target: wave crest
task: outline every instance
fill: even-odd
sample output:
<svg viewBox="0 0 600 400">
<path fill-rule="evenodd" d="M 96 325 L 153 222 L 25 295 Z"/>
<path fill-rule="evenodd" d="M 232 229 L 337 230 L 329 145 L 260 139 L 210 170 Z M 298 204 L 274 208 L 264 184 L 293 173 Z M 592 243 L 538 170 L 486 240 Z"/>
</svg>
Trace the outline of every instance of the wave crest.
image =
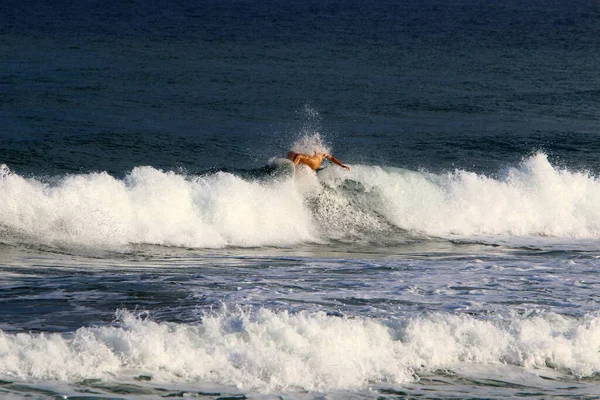
<svg viewBox="0 0 600 400">
<path fill-rule="evenodd" d="M 249 179 L 232 173 L 218 172 L 201 176 L 188 176 L 147 167 L 137 167 L 123 179 L 117 179 L 105 173 L 81 174 L 55 178 L 52 184 L 14 174 L 3 165 L 0 182 L 2 240 L 7 243 L 26 241 L 45 245 L 120 246 L 128 244 L 146 244 L 206 248 L 230 246 L 285 246 L 333 239 L 385 243 L 396 243 L 416 234 L 445 237 L 521 236 L 595 239 L 600 237 L 600 181 L 587 172 L 575 172 L 552 167 L 545 154 L 540 153 L 524 160 L 521 165 L 507 170 L 500 179 L 461 170 L 442 174 L 435 174 L 384 167 L 354 165 L 350 173 L 335 167 L 327 168 L 317 173 L 300 168 L 293 179 L 271 179 L 267 176 Z"/>
</svg>

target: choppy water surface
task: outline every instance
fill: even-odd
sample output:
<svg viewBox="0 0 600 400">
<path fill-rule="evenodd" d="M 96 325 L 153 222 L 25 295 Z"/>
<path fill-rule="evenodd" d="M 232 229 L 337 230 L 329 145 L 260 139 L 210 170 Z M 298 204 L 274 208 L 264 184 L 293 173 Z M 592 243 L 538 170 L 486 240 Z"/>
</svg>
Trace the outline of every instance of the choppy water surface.
<svg viewBox="0 0 600 400">
<path fill-rule="evenodd" d="M 182 391 L 191 396 L 262 396 L 275 393 L 294 398 L 312 398 L 322 393 L 334 398 L 356 397 L 433 396 L 538 396 L 577 397 L 594 394 L 600 322 L 597 315 L 598 279 L 595 266 L 600 255 L 595 251 L 527 249 L 436 242 L 411 244 L 373 254 L 371 247 L 320 246 L 297 249 L 206 251 L 137 248 L 128 255 L 105 255 L 99 258 L 8 250 L 3 262 L 2 351 L 5 393 L 36 393 L 104 396 L 173 395 Z"/>
</svg>

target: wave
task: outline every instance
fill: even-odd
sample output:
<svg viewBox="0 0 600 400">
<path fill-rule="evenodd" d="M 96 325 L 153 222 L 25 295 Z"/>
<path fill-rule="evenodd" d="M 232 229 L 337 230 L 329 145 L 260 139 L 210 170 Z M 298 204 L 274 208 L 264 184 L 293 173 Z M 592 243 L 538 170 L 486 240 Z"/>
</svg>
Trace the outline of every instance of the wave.
<svg viewBox="0 0 600 400">
<path fill-rule="evenodd" d="M 496 178 L 461 170 L 438 174 L 387 167 L 356 165 L 348 172 L 336 167 L 325 168 L 316 174 L 300 167 L 292 180 L 274 177 L 261 170 L 248 173 L 214 172 L 196 176 L 158 170 L 151 167 L 137 167 L 120 180 L 106 173 L 97 173 L 61 176 L 46 180 L 14 174 L 4 165 L 0 174 L 0 239 L 5 243 L 34 243 L 53 246 L 121 246 L 131 244 L 150 244 L 202 248 L 218 248 L 228 246 L 291 246 L 301 243 L 319 243 L 334 240 L 398 243 L 419 236 L 455 237 L 520 236 L 597 239 L 600 235 L 600 180 L 589 173 L 561 169 L 551 165 L 545 154 L 539 153 L 524 160 L 520 165 L 508 169 Z"/>
<path fill-rule="evenodd" d="M 501 177 L 495 178 L 461 170 L 439 175 L 409 172 L 404 173 L 384 171 L 376 173 L 374 177 L 363 177 L 363 181 L 377 182 L 376 186 L 368 185 L 381 193 L 382 204 L 378 207 L 390 222 L 409 230 L 416 230 L 431 235 L 447 236 L 452 235 L 472 236 L 489 235 L 524 236 L 547 236 L 571 238 L 600 238 L 600 208 L 596 200 L 600 198 L 600 180 L 587 172 L 574 172 L 552 166 L 545 154 L 539 153 L 524 160 L 519 166 L 510 168 L 502 172 Z M 370 170 L 366 175 L 374 173 Z"/>
<path fill-rule="evenodd" d="M 379 383 L 399 384 L 415 381 L 419 375 L 442 370 L 463 369 L 470 364 L 475 370 L 484 363 L 491 366 L 505 364 L 528 368 L 549 369 L 579 377 L 590 377 L 600 372 L 600 359 L 596 356 L 600 343 L 600 317 L 591 314 L 579 319 L 551 313 L 534 316 L 479 320 L 466 315 L 434 314 L 390 322 L 367 318 L 346 318 L 317 313 L 303 313 L 293 314 L 260 309 L 255 312 L 221 310 L 205 316 L 200 324 L 159 323 L 123 310 L 117 313 L 119 320 L 114 326 L 81 328 L 69 335 L 20 333 L 13 334 L 0 331 L 0 375 L 5 379 L 37 379 L 67 381 L 87 379 L 128 380 L 142 374 L 157 382 L 185 382 L 210 383 L 261 391 L 271 391 L 284 388 L 299 388 L 306 390 L 356 389 Z"/>
</svg>

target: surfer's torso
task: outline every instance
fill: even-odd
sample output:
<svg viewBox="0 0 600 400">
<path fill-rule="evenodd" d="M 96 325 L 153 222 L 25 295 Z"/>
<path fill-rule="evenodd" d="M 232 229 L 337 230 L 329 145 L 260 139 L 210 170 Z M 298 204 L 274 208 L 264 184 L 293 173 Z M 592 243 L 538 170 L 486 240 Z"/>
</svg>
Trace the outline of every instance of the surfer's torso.
<svg viewBox="0 0 600 400">
<path fill-rule="evenodd" d="M 295 165 L 299 163 L 306 165 L 313 170 L 316 170 L 321 164 L 325 155 L 324 153 L 315 153 L 315 155 L 310 155 L 297 153 L 292 151 L 287 153 L 287 158 L 292 161 Z"/>
</svg>

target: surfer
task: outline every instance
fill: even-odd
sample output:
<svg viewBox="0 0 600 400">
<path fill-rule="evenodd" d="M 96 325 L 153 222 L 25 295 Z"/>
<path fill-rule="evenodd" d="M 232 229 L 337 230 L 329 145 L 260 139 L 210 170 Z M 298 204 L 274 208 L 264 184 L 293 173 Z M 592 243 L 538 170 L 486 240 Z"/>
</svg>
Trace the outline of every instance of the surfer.
<svg viewBox="0 0 600 400">
<path fill-rule="evenodd" d="M 328 154 L 324 153 L 320 153 L 315 151 L 314 155 L 310 155 L 301 153 L 297 153 L 293 151 L 287 153 L 287 158 L 292 161 L 295 167 L 299 163 L 306 165 L 313 170 L 315 170 L 319 167 L 322 162 L 324 158 L 345 169 L 350 171 L 350 168 L 342 163 L 334 157 Z"/>
</svg>

